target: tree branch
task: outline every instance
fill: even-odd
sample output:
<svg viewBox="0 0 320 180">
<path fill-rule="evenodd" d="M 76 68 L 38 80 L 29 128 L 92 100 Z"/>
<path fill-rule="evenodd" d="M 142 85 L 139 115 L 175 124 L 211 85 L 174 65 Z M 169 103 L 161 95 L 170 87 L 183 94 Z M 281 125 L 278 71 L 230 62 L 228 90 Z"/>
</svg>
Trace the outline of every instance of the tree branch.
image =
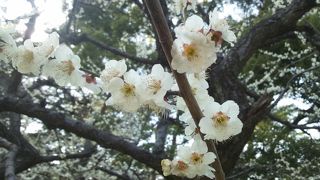
<svg viewBox="0 0 320 180">
<path fill-rule="evenodd" d="M 290 129 L 299 129 L 303 131 L 309 129 L 315 129 L 319 131 L 320 131 L 320 126 L 307 126 L 306 124 L 304 125 L 299 125 L 291 123 L 288 121 L 283 120 L 277 117 L 276 115 L 269 113 L 268 116 L 271 120 L 279 123 L 284 125 Z"/>
<path fill-rule="evenodd" d="M 81 42 L 87 42 L 92 44 L 100 48 L 100 49 L 108 51 L 114 54 L 122 57 L 127 58 L 137 63 L 140 63 L 146 65 L 151 65 L 156 64 L 156 62 L 152 60 L 145 58 L 137 57 L 133 55 L 129 54 L 125 52 L 110 46 L 93 38 L 86 34 L 77 35 L 73 34 L 69 34 L 65 36 L 64 36 L 68 41 L 74 44 L 77 44 Z"/>
<path fill-rule="evenodd" d="M 81 121 L 71 119 L 62 113 L 60 113 L 46 109 L 37 104 L 30 101 L 16 99 L 12 97 L 2 97 L 0 100 L 0 111 L 9 111 L 14 112 L 32 117 L 37 118 L 43 122 L 48 128 L 57 129 L 55 128 L 63 129 L 68 132 L 74 133 L 76 135 L 96 142 L 103 147 L 116 150 L 125 154 L 129 155 L 133 158 L 160 172 L 161 172 L 161 168 L 160 163 L 161 159 L 147 151 L 144 150 L 118 136 L 116 136 L 110 133 L 99 130 Z"/>
<path fill-rule="evenodd" d="M 279 37 L 295 29 L 297 21 L 307 12 L 311 9 L 316 6 L 315 0 L 294 0 L 287 8 L 280 10 L 275 14 L 270 17 L 263 20 L 251 28 L 251 30 L 244 36 L 240 39 L 238 41 L 221 63 L 222 69 L 230 69 L 236 75 L 238 75 L 246 64 L 246 63 L 250 58 L 258 49 L 266 46 L 270 44 L 275 42 L 270 40 L 275 37 Z"/>
<path fill-rule="evenodd" d="M 0 137 L 0 147 L 4 147 L 5 148 L 9 151 L 5 158 L 5 179 L 8 180 L 14 180 L 16 179 L 15 172 L 15 163 L 16 155 L 18 151 L 18 147 L 14 144 L 10 142 L 5 139 Z"/>
<path fill-rule="evenodd" d="M 102 167 L 98 167 L 95 169 L 100 170 L 107 173 L 107 174 L 117 177 L 118 179 L 125 180 L 130 180 L 130 178 L 126 175 L 122 175 L 109 169 L 107 169 Z"/>
</svg>

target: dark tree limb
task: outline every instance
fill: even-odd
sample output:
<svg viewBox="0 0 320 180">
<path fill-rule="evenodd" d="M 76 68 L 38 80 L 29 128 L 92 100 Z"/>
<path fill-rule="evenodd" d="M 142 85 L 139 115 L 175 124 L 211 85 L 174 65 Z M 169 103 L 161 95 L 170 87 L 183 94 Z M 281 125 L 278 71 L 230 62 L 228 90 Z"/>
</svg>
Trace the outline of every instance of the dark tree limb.
<svg viewBox="0 0 320 180">
<path fill-rule="evenodd" d="M 69 33 L 71 34 L 65 35 L 62 34 L 67 41 L 74 44 L 78 44 L 82 42 L 87 42 L 92 44 L 98 47 L 103 50 L 110 52 L 116 55 L 120 56 L 124 58 L 129 58 L 127 59 L 131 60 L 136 63 L 140 63 L 146 65 L 152 65 L 157 63 L 153 60 L 152 60 L 145 58 L 138 57 L 134 55 L 132 55 L 118 49 L 108 45 L 98 40 L 97 40 L 90 36 L 86 34 L 76 35 L 77 34 L 73 34 Z"/>
<path fill-rule="evenodd" d="M 40 120 L 49 128 L 54 129 L 63 129 L 68 132 L 74 133 L 76 135 L 96 142 L 103 147 L 116 150 L 122 153 L 129 155 L 133 158 L 160 172 L 161 172 L 161 168 L 160 163 L 161 159 L 155 155 L 138 147 L 134 144 L 129 142 L 118 136 L 116 136 L 110 133 L 99 130 L 81 121 L 74 120 L 64 114 L 49 110 L 42 107 L 38 104 L 25 100 L 19 100 L 12 97 L 5 97 L 0 99 L 0 111 L 8 111 L 26 115 L 30 117 L 38 118 Z"/>
<path fill-rule="evenodd" d="M 124 175 L 122 175 L 116 172 L 106 168 L 101 167 L 97 167 L 96 169 L 106 173 L 112 176 L 114 176 L 118 178 L 118 179 L 125 180 L 130 180 L 132 179 L 128 177 L 130 176 Z"/>
<path fill-rule="evenodd" d="M 153 149 L 153 153 L 158 155 L 162 157 L 166 156 L 163 154 L 165 153 L 164 150 L 169 125 L 171 124 L 167 117 L 160 117 L 156 127 L 155 134 L 155 139 L 156 137 L 155 143 Z"/>
<path fill-rule="evenodd" d="M 294 129 L 298 129 L 304 131 L 304 130 L 313 129 L 318 130 L 320 133 L 320 126 L 306 126 L 309 124 L 305 124 L 301 125 L 295 124 L 285 120 L 283 120 L 275 115 L 270 113 L 269 115 L 268 113 L 268 116 L 271 120 L 279 123 L 286 126 L 287 127 L 292 130 Z"/>
<path fill-rule="evenodd" d="M 16 179 L 15 172 L 15 161 L 18 150 L 18 146 L 10 142 L 5 139 L 0 137 L 0 147 L 2 147 L 6 148 L 9 152 L 8 153 L 5 157 L 5 179 L 8 180 L 14 180 Z"/>
<path fill-rule="evenodd" d="M 295 29 L 297 21 L 307 12 L 311 9 L 316 6 L 315 0 L 294 0 L 288 7 L 280 10 L 270 17 L 265 19 L 253 26 L 249 32 L 239 40 L 224 59 L 222 62 L 223 69 L 228 69 L 232 71 L 235 75 L 239 74 L 247 62 L 250 58 L 258 49 L 269 45 L 271 39 L 275 37 L 281 36 Z M 272 43 L 275 41 L 271 41 Z"/>
</svg>

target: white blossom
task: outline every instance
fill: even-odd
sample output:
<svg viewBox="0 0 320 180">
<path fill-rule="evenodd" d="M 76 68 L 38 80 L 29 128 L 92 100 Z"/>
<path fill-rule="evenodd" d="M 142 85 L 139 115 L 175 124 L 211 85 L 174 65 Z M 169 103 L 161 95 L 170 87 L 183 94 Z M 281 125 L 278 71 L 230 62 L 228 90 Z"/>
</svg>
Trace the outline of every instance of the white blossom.
<svg viewBox="0 0 320 180">
<path fill-rule="evenodd" d="M 170 90 L 173 84 L 173 80 L 172 75 L 167 72 L 165 72 L 163 68 L 160 64 L 157 64 L 152 67 L 152 69 L 151 73 L 146 76 L 143 77 L 142 80 L 141 86 L 138 87 L 139 91 L 141 91 L 141 95 L 143 93 L 142 97 L 144 101 L 150 100 L 154 100 L 154 102 L 161 102 L 164 98 L 164 97 L 168 90 Z"/>
<path fill-rule="evenodd" d="M 191 168 L 190 169 L 195 172 L 190 173 L 193 174 L 200 176 L 204 175 L 212 179 L 214 178 L 214 169 L 209 165 L 215 161 L 216 155 L 212 152 L 208 152 L 208 148 L 205 142 L 201 140 L 201 139 L 198 135 L 197 137 L 194 141 L 191 147 L 184 146 L 178 149 L 177 156 L 183 160 L 184 162 L 188 163 Z"/>
<path fill-rule="evenodd" d="M 64 86 L 70 83 L 70 84 L 78 86 L 81 86 L 83 72 L 79 70 L 81 66 L 80 64 L 80 60 L 79 56 L 73 54 L 72 50 L 68 47 L 65 45 L 60 45 L 54 54 L 55 59 L 50 60 L 49 62 L 44 65 L 43 70 L 43 74 L 47 76 L 51 77 L 55 80 L 58 85 L 63 86 Z"/>
<path fill-rule="evenodd" d="M 10 34 L 12 33 L 12 30 L 9 28 L 4 27 L 0 27 L 0 60 L 5 61 L 3 62 L 8 62 L 12 60 L 12 56 L 16 53 L 17 48 L 16 44 L 14 40 Z"/>
<path fill-rule="evenodd" d="M 179 38 L 174 40 L 171 52 L 173 58 L 171 64 L 173 69 L 177 70 L 178 73 L 199 73 L 206 70 L 208 67 L 216 61 L 216 52 L 213 44 L 207 41 L 205 36 L 200 32 L 190 32 L 184 34 L 184 38 Z"/>
<path fill-rule="evenodd" d="M 116 77 L 112 78 L 112 79 L 109 84 L 109 90 L 111 94 L 111 97 L 107 100 L 106 104 L 109 105 L 113 105 L 121 109 L 122 110 L 129 112 L 133 112 L 137 110 L 140 107 L 141 103 L 140 99 L 140 95 L 138 92 L 137 87 L 141 85 L 141 79 L 137 72 L 133 70 L 130 70 L 123 75 L 124 80 L 120 79 L 122 78 Z"/>
<path fill-rule="evenodd" d="M 16 52 L 12 61 L 13 66 L 20 72 L 25 74 L 30 73 L 37 75 L 41 72 L 40 71 L 41 66 L 48 62 L 48 57 L 53 57 L 54 52 L 57 47 L 59 44 L 59 37 L 57 33 L 53 33 L 49 35 L 49 36 L 44 42 L 38 43 L 34 43 L 29 39 L 26 40 L 23 45 L 19 46 L 17 52 Z"/>
<path fill-rule="evenodd" d="M 127 67 L 125 61 L 123 60 L 118 61 L 116 60 L 110 60 L 105 64 L 105 68 L 101 73 L 100 77 L 103 84 L 103 88 L 106 90 L 108 90 L 108 86 L 110 82 L 111 79 L 115 77 L 119 77 L 123 76 L 123 74 L 127 71 Z"/>
<path fill-rule="evenodd" d="M 171 164 L 171 174 L 178 176 L 186 177 L 190 178 L 194 178 L 196 175 L 196 174 L 192 166 L 191 166 L 186 162 L 181 159 L 174 159 Z"/>
<path fill-rule="evenodd" d="M 200 121 L 199 125 L 200 127 L 200 131 L 205 134 L 205 139 L 213 139 L 218 141 L 222 141 L 226 140 L 232 136 L 240 133 L 242 129 L 243 125 L 239 118 L 237 117 L 239 113 L 239 106 L 233 101 L 229 101 L 224 102 L 221 106 L 218 102 L 209 101 L 203 112 L 204 116 Z"/>
<path fill-rule="evenodd" d="M 206 25 L 203 21 L 201 17 L 196 15 L 193 15 L 187 18 L 185 23 L 178 26 L 174 29 L 176 37 L 179 38 L 185 38 L 186 35 L 191 32 L 199 32 L 201 33 Z"/>
<path fill-rule="evenodd" d="M 174 4 L 175 8 L 177 14 L 183 13 L 186 8 L 187 8 L 187 10 L 193 9 L 194 11 L 196 7 L 197 0 L 174 0 Z"/>
<path fill-rule="evenodd" d="M 220 45 L 222 43 L 222 39 L 230 43 L 235 42 L 236 38 L 235 34 L 229 29 L 229 26 L 226 20 L 224 19 L 219 19 L 219 15 L 217 11 L 217 9 L 215 9 L 209 13 L 209 21 L 210 21 L 209 25 L 209 29 L 208 36 L 209 36 L 211 40 L 215 41 L 216 45 Z"/>
</svg>

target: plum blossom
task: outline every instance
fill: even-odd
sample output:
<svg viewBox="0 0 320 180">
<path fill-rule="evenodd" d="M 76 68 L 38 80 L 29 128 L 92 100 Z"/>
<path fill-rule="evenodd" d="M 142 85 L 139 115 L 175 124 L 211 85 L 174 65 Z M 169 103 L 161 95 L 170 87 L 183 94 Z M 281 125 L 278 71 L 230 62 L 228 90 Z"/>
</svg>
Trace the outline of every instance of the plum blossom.
<svg viewBox="0 0 320 180">
<path fill-rule="evenodd" d="M 194 174 L 200 176 L 204 175 L 212 179 L 214 178 L 214 173 L 212 172 L 216 171 L 209 165 L 215 161 L 216 155 L 212 152 L 208 152 L 208 148 L 205 142 L 201 140 L 200 136 L 197 136 L 197 137 L 194 141 L 191 147 L 184 146 L 178 149 L 177 156 L 183 160 L 184 162 L 188 163 L 191 168 L 194 172 L 191 174 Z"/>
<path fill-rule="evenodd" d="M 56 48 L 59 44 L 59 37 L 57 33 L 53 33 L 49 35 L 49 36 L 44 42 L 36 43 L 34 43 L 29 39 L 26 40 L 23 45 L 19 46 L 17 51 L 12 61 L 13 66 L 16 67 L 17 70 L 22 73 L 31 73 L 35 75 L 39 75 L 41 66 L 48 62 L 48 57 L 52 57 L 54 52 Z"/>
<path fill-rule="evenodd" d="M 55 58 L 50 60 L 50 61 L 43 66 L 43 74 L 46 76 L 52 77 L 56 82 L 59 86 L 64 86 L 70 83 L 70 84 L 78 86 L 82 86 L 82 78 L 83 72 L 79 70 L 81 66 L 80 64 L 80 60 L 79 56 L 73 54 L 72 50 L 68 47 L 65 45 L 60 45 L 55 52 L 54 55 Z"/>
<path fill-rule="evenodd" d="M 174 4 L 175 8 L 177 14 L 183 13 L 185 9 L 189 10 L 191 9 L 195 10 L 196 6 L 197 0 L 174 0 Z"/>
<path fill-rule="evenodd" d="M 160 64 L 157 64 L 152 67 L 152 69 L 151 73 L 147 75 L 142 78 L 142 83 L 139 89 L 144 95 L 142 98 L 145 100 L 155 100 L 155 102 L 163 100 L 164 97 L 167 91 L 172 87 L 173 83 L 173 79 L 171 74 L 167 72 L 165 72 L 163 68 Z"/>
<path fill-rule="evenodd" d="M 111 97 L 107 100 L 106 104 L 115 106 L 121 109 L 122 110 L 129 112 L 133 112 L 137 110 L 140 106 L 141 104 L 139 90 L 138 92 L 137 87 L 141 85 L 141 79 L 139 75 L 136 71 L 132 70 L 131 70 L 127 72 L 123 75 L 124 80 L 118 77 L 113 77 L 109 84 L 109 90 L 111 94 Z"/>
<path fill-rule="evenodd" d="M 216 52 L 214 46 L 211 42 L 206 41 L 206 37 L 200 32 L 190 32 L 184 34 L 184 38 L 179 38 L 174 40 L 171 52 L 173 58 L 171 65 L 173 69 L 177 70 L 178 73 L 199 73 L 206 70 L 208 67 L 216 61 Z"/>
<path fill-rule="evenodd" d="M 108 90 L 108 86 L 112 78 L 117 77 L 121 77 L 127 71 L 127 67 L 126 64 L 124 60 L 116 61 L 118 60 L 110 60 L 105 64 L 105 68 L 101 73 L 100 78 L 103 84 L 103 88 L 106 90 Z"/>
<path fill-rule="evenodd" d="M 196 174 L 192 166 L 186 162 L 181 159 L 177 158 L 178 159 L 174 159 L 171 164 L 171 174 L 178 176 L 186 177 L 190 178 L 194 178 L 196 175 Z"/>
<path fill-rule="evenodd" d="M 209 95 L 207 90 L 209 86 L 206 80 L 205 79 L 205 72 L 200 72 L 202 73 L 189 74 L 188 73 L 187 78 L 191 87 L 192 92 L 196 99 L 201 109 L 205 108 L 204 107 L 207 103 L 209 99 L 213 100 L 214 99 L 210 96 Z M 188 109 L 182 97 L 177 97 L 177 104 L 176 102 L 177 109 L 187 112 L 188 110 Z M 178 90 L 178 86 L 177 88 L 176 84 L 173 88 L 174 90 Z"/>
<path fill-rule="evenodd" d="M 243 125 L 239 118 L 237 117 L 239 113 L 239 106 L 233 101 L 228 100 L 221 105 L 218 103 L 213 101 L 209 101 L 203 112 L 204 116 L 200 121 L 199 125 L 200 127 L 200 131 L 205 134 L 205 139 L 211 139 L 219 141 L 223 141 L 226 140 L 232 136 L 240 133 L 242 129 Z"/>
<path fill-rule="evenodd" d="M 82 77 L 83 83 L 82 82 L 83 86 L 84 87 L 88 89 L 94 93 L 95 94 L 97 94 L 101 92 L 102 90 L 102 83 L 100 78 L 98 78 L 91 74 L 86 73 L 82 75 L 83 79 Z"/>
<path fill-rule="evenodd" d="M 215 9 L 209 13 L 209 32 L 207 33 L 209 38 L 217 44 L 215 45 L 221 45 L 221 44 L 223 41 L 224 40 L 230 43 L 234 42 L 236 40 L 236 36 L 235 35 L 229 28 L 229 26 L 226 20 L 224 19 L 219 19 L 219 15 L 217 11 L 217 9 Z"/>
<path fill-rule="evenodd" d="M 176 37 L 180 39 L 181 38 L 185 38 L 185 35 L 191 32 L 197 32 L 202 33 L 203 29 L 206 25 L 203 21 L 201 17 L 196 15 L 193 15 L 187 18 L 185 23 L 178 26 L 174 29 Z"/>
<path fill-rule="evenodd" d="M 17 48 L 16 44 L 14 40 L 11 35 L 14 32 L 10 29 L 12 28 L 0 27 L 0 60 L 5 61 L 3 62 L 8 62 L 12 60 L 12 57 L 15 52 L 16 52 Z"/>
</svg>

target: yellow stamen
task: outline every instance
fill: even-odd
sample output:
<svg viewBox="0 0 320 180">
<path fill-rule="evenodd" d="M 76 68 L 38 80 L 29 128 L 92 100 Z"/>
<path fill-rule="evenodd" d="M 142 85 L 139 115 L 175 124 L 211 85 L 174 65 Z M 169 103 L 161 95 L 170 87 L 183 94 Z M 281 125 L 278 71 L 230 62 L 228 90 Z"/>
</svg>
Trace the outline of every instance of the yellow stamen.
<svg viewBox="0 0 320 180">
<path fill-rule="evenodd" d="M 212 118 L 214 126 L 226 126 L 230 118 L 231 117 L 229 117 L 224 113 L 220 111 L 221 112 L 216 113 Z"/>
<path fill-rule="evenodd" d="M 149 79 L 148 82 L 148 89 L 150 89 L 154 95 L 161 89 L 161 80 Z"/>
<path fill-rule="evenodd" d="M 127 83 L 124 83 L 124 84 L 121 89 L 121 91 L 126 97 L 133 96 L 135 95 L 135 91 L 134 93 L 135 89 L 135 86 Z"/>
<path fill-rule="evenodd" d="M 75 69 L 75 68 L 71 60 L 65 60 L 67 61 L 62 61 L 59 67 L 62 71 L 66 73 L 70 76 Z"/>
<path fill-rule="evenodd" d="M 25 50 L 23 54 L 23 56 L 24 60 L 28 62 L 29 63 L 31 63 L 33 61 L 34 57 L 34 56 L 33 52 L 29 50 Z"/>
<path fill-rule="evenodd" d="M 203 157 L 204 155 L 203 154 L 199 154 L 194 152 L 193 154 L 192 152 L 191 161 L 192 163 L 196 165 L 197 164 L 199 164 L 203 163 Z"/>
<path fill-rule="evenodd" d="M 184 44 L 183 47 L 183 55 L 187 57 L 186 58 L 190 61 L 192 61 L 198 57 L 197 52 L 195 46 L 196 45 L 190 44 Z"/>
</svg>

